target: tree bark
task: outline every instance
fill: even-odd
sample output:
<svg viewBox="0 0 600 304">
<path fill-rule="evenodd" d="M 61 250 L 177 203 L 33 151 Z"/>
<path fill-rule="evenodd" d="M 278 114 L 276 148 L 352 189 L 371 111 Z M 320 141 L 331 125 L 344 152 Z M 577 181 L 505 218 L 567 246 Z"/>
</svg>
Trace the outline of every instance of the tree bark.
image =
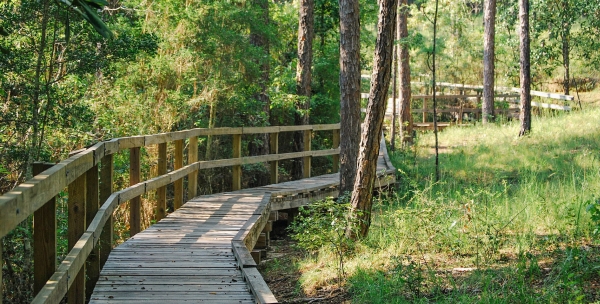
<svg viewBox="0 0 600 304">
<path fill-rule="evenodd" d="M 562 25 L 561 35 L 562 45 L 562 51 L 564 74 L 564 78 L 563 82 L 564 92 L 565 95 L 569 95 L 570 91 L 570 60 L 569 58 L 570 54 L 570 50 L 569 43 L 570 37 L 571 21 L 563 20 Z M 562 0 L 562 13 L 563 19 L 567 19 L 571 13 L 568 0 Z"/>
<path fill-rule="evenodd" d="M 392 61 L 393 65 L 392 78 L 392 122 L 391 131 L 390 150 L 395 152 L 396 137 L 397 115 L 397 102 L 398 98 L 397 93 L 398 63 L 398 49 L 400 46 L 396 44 L 396 41 L 399 41 L 399 30 L 398 26 L 399 22 L 400 14 L 397 13 L 396 28 L 393 34 L 394 38 Z"/>
<path fill-rule="evenodd" d="M 398 22 L 398 29 L 400 40 L 398 57 L 399 55 L 400 69 L 400 83 L 401 87 L 400 94 L 400 103 L 401 133 L 403 146 L 409 145 L 413 143 L 413 120 L 411 110 L 411 84 L 409 48 L 408 44 L 404 41 L 408 38 L 408 26 L 407 22 L 409 11 L 407 0 L 399 0 L 400 6 Z"/>
<path fill-rule="evenodd" d="M 396 20 L 397 0 L 379 0 L 379 12 L 378 31 L 371 82 L 370 95 L 360 147 L 357 176 L 351 198 L 351 205 L 350 218 L 352 223 L 346 232 L 347 236 L 351 238 L 364 237 L 368 234 L 371 218 L 373 187 L 375 180 L 377 163 L 387 100 L 387 93 L 389 88 L 391 69 L 391 63 L 393 56 L 394 29 Z"/>
<path fill-rule="evenodd" d="M 493 120 L 494 116 L 494 92 L 495 48 L 495 26 L 496 4 L 496 0 L 484 0 L 484 45 L 483 68 L 483 92 L 482 115 L 482 123 L 487 123 Z"/>
<path fill-rule="evenodd" d="M 311 92 L 311 83 L 312 79 L 311 72 L 313 52 L 312 50 L 314 35 L 314 0 L 301 0 L 299 11 L 298 42 L 298 61 L 296 74 L 297 94 L 301 99 L 297 101 L 296 105 L 297 111 L 295 114 L 295 125 L 305 125 L 309 124 L 309 115 Z M 293 174 L 295 179 L 300 179 L 304 176 L 302 159 L 300 158 L 294 162 Z M 303 150 L 304 144 L 304 139 L 303 132 L 295 132 L 294 137 L 295 151 L 299 152 Z"/>
<path fill-rule="evenodd" d="M 264 56 L 257 61 L 260 66 L 260 78 L 258 82 L 260 90 L 256 97 L 263 104 L 263 111 L 267 118 L 264 124 L 268 124 L 270 116 L 270 99 L 268 95 L 268 91 L 270 76 L 270 67 L 269 58 L 270 50 L 268 37 L 263 29 L 251 31 L 250 40 L 251 44 L 262 49 Z M 269 11 L 269 0 L 252 0 L 251 4 L 254 9 L 258 10 L 259 14 L 259 21 L 262 27 L 268 27 L 270 22 Z M 262 144 L 250 144 L 250 155 L 264 155 L 269 154 L 269 133 L 257 135 Z M 252 180 L 254 181 L 248 186 L 258 186 L 267 184 L 269 180 L 269 176 L 259 171 Z"/>
<path fill-rule="evenodd" d="M 520 106 L 520 116 L 521 126 L 519 136 L 527 135 L 531 130 L 531 102 L 530 87 L 531 83 L 530 68 L 530 48 L 529 25 L 529 0 L 519 0 L 520 39 L 520 97 L 521 101 Z"/>
<path fill-rule="evenodd" d="M 361 129 L 360 112 L 360 44 L 359 4 L 357 0 L 339 0 L 340 28 L 340 104 L 341 127 L 340 134 L 341 139 L 340 146 L 340 193 L 351 192 L 356 175 L 357 162 Z"/>
</svg>

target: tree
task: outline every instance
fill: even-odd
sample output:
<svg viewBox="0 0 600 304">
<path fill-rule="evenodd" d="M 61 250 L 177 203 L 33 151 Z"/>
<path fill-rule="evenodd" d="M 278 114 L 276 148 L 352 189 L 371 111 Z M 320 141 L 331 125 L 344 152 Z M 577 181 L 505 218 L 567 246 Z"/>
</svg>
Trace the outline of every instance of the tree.
<svg viewBox="0 0 600 304">
<path fill-rule="evenodd" d="M 387 93 L 389 88 L 391 69 L 391 63 L 393 58 L 394 30 L 396 20 L 397 0 L 379 0 L 380 7 L 379 12 L 378 31 L 371 82 L 370 93 L 364 127 L 361 138 L 357 175 L 350 201 L 351 205 L 350 217 L 353 223 L 357 223 L 359 227 L 349 227 L 346 234 L 350 239 L 367 236 L 370 225 L 372 204 L 373 187 L 376 177 L 377 162 L 387 101 Z"/>
<path fill-rule="evenodd" d="M 413 122 L 411 110 L 411 76 L 409 50 L 409 45 L 407 41 L 408 37 L 408 20 L 409 8 L 407 0 L 401 0 L 399 3 L 400 7 L 397 27 L 398 29 L 400 42 L 398 56 L 398 60 L 400 63 L 400 106 L 401 128 L 402 143 L 405 145 L 413 143 Z"/>
<path fill-rule="evenodd" d="M 360 113 L 360 39 L 359 5 L 358 0 L 339 0 L 340 27 L 340 114 L 341 118 L 340 125 L 341 128 L 340 133 L 341 140 L 340 145 L 340 193 L 351 192 L 356 175 L 359 142 L 361 130 Z"/>
<path fill-rule="evenodd" d="M 312 52 L 314 33 L 314 0 L 301 0 L 299 11 L 298 40 L 298 60 L 296 72 L 296 80 L 297 94 L 299 98 L 296 103 L 296 110 L 294 119 L 296 125 L 305 125 L 309 124 L 309 115 L 311 92 L 311 80 L 312 82 L 311 72 L 313 52 Z M 302 151 L 304 144 L 304 140 L 302 132 L 296 132 L 294 135 L 294 142 L 296 151 Z M 293 171 L 296 179 L 303 178 L 303 166 L 302 159 L 299 158 Z"/>
<path fill-rule="evenodd" d="M 529 0 L 519 0 L 520 41 L 520 97 L 521 101 L 520 108 L 520 116 L 521 126 L 519 136 L 523 136 L 529 134 L 531 127 L 531 101 L 530 88 L 531 84 L 530 67 L 530 49 L 529 26 Z"/>
<path fill-rule="evenodd" d="M 266 118 L 265 122 L 269 122 L 270 110 L 270 99 L 268 95 L 268 90 L 270 79 L 270 74 L 269 39 L 267 33 L 269 25 L 269 0 L 251 0 L 251 9 L 255 11 L 257 16 L 257 22 L 251 24 L 251 30 L 250 41 L 253 46 L 257 48 L 262 55 L 257 57 L 257 62 L 260 72 L 257 81 L 259 85 L 259 90 L 254 96 L 262 105 L 262 112 Z M 258 143 L 250 142 L 250 155 L 264 155 L 269 154 L 269 133 L 257 135 L 258 139 Z M 252 186 L 265 185 L 268 181 L 268 176 L 259 171 L 254 174 Z"/>
<path fill-rule="evenodd" d="M 482 122 L 485 124 L 494 118 L 494 91 L 495 45 L 495 26 L 496 4 L 496 0 L 484 0 L 484 44 L 483 67 L 483 92 L 482 115 Z"/>
</svg>

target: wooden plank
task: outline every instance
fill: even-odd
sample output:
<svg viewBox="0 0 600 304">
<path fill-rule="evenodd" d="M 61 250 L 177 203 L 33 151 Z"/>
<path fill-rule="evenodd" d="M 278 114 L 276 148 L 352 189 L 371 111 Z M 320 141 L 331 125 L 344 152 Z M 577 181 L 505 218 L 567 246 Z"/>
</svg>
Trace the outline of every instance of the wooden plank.
<svg viewBox="0 0 600 304">
<path fill-rule="evenodd" d="M 128 149 L 135 148 L 139 148 L 145 145 L 145 136 L 134 136 L 130 137 L 118 138 L 118 143 L 119 151 L 122 151 Z"/>
<path fill-rule="evenodd" d="M 338 123 L 336 124 L 328 124 L 312 125 L 312 130 L 315 131 L 335 130 L 339 130 L 340 128 L 340 124 Z"/>
<path fill-rule="evenodd" d="M 135 196 L 129 200 L 130 214 L 129 225 L 130 223 L 130 236 L 134 236 L 141 231 L 141 196 Z M 133 186 L 139 183 L 141 175 L 140 152 L 140 147 L 134 147 L 129 150 L 130 152 L 129 159 L 130 157 L 129 176 L 129 185 Z"/>
<path fill-rule="evenodd" d="M 234 167 L 233 165 L 232 176 L 232 189 L 233 191 L 242 189 L 241 188 L 241 177 L 242 173 L 240 165 L 235 165 Z M 233 148 L 232 146 L 233 154 L 232 158 L 240 158 L 241 156 L 241 135 L 239 134 L 234 134 L 233 137 Z"/>
<path fill-rule="evenodd" d="M 68 250 L 71 251 L 75 246 L 86 229 L 86 183 L 87 177 L 84 175 L 78 178 L 68 186 Z M 72 281 L 71 288 L 68 289 L 68 304 L 85 304 L 85 267 L 82 267 L 71 279 Z"/>
<path fill-rule="evenodd" d="M 100 175 L 100 181 L 99 198 L 100 204 L 104 204 L 112 194 L 113 190 L 113 170 L 114 172 L 113 158 L 113 154 L 108 154 L 101 160 Z M 102 230 L 100 237 L 100 267 L 102 268 L 106 262 L 112 249 L 114 225 L 112 211 L 107 216 L 107 220 Z"/>
<path fill-rule="evenodd" d="M 256 299 L 258 303 L 265 304 L 279 303 L 260 274 L 256 268 L 243 268 L 244 277 L 249 284 L 250 288 Z"/>
<path fill-rule="evenodd" d="M 174 183 L 174 198 L 173 202 L 174 210 L 179 209 L 183 204 L 183 181 L 182 177 L 177 179 L 173 179 Z M 176 140 L 174 143 L 175 148 L 174 155 L 174 169 L 175 171 L 183 167 L 183 140 Z"/>
<path fill-rule="evenodd" d="M 280 126 L 280 132 L 288 132 L 299 131 L 310 130 L 314 127 L 311 125 L 300 125 L 296 126 Z"/>
<path fill-rule="evenodd" d="M 243 127 L 242 130 L 242 134 L 251 134 L 270 133 L 277 133 L 281 130 L 279 126 L 271 126 L 269 127 Z"/>
<path fill-rule="evenodd" d="M 3 278 L 2 272 L 3 266 L 3 240 L 0 236 L 0 299 L 3 299 Z"/>
<path fill-rule="evenodd" d="M 333 137 L 332 141 L 333 145 L 332 148 L 335 149 L 339 149 L 340 147 L 340 130 L 338 129 L 334 129 L 333 132 Z M 339 153 L 333 155 L 333 161 L 332 172 L 335 173 L 339 172 Z"/>
<path fill-rule="evenodd" d="M 188 164 L 195 164 L 198 160 L 198 137 L 194 136 L 189 139 L 188 158 Z M 197 189 L 198 171 L 194 171 L 188 175 L 188 199 L 191 199 L 197 196 Z"/>
<path fill-rule="evenodd" d="M 312 130 L 306 130 L 304 131 L 303 132 L 303 142 L 304 144 L 303 151 L 311 151 Z M 306 178 L 310 178 L 311 174 L 311 156 L 307 156 L 303 158 L 303 177 Z"/>
<path fill-rule="evenodd" d="M 278 167 L 279 163 L 278 159 L 270 162 L 270 184 L 274 184 L 278 183 Z M 273 154 L 279 154 L 279 132 L 271 134 L 270 139 L 270 153 Z"/>
<path fill-rule="evenodd" d="M 86 174 L 86 223 L 91 223 L 99 209 L 99 174 L 98 165 L 94 165 Z M 87 258 L 85 269 L 86 273 L 86 284 L 85 289 L 86 299 L 89 299 L 96 283 L 99 277 L 101 266 L 100 267 L 99 251 L 99 247 L 94 247 Z"/>
<path fill-rule="evenodd" d="M 248 250 L 243 242 L 238 240 L 239 241 L 232 241 L 232 249 L 236 259 L 241 267 L 243 268 L 250 267 L 255 267 L 258 265 L 257 264 Z"/>
<path fill-rule="evenodd" d="M 54 197 L 39 209 L 34 212 L 34 230 L 33 234 L 34 264 L 34 295 L 38 293 L 46 283 L 47 280 L 51 277 L 55 270 L 56 266 L 56 198 Z M 53 164 L 41 163 L 33 163 L 33 174 L 37 175 L 53 166 Z M 0 285 L 2 285 L 1 276 L 0 274 Z M 0 293 L 0 299 L 2 299 L 1 292 Z M 2 265 L 0 261 L 0 270 Z"/>
<path fill-rule="evenodd" d="M 157 199 L 155 215 L 155 220 L 159 221 L 165 217 L 167 213 L 166 196 L 166 186 L 161 186 L 156 191 L 156 199 Z M 157 173 L 159 177 L 167 173 L 167 143 L 160 143 L 158 146 L 158 154 Z"/>
</svg>

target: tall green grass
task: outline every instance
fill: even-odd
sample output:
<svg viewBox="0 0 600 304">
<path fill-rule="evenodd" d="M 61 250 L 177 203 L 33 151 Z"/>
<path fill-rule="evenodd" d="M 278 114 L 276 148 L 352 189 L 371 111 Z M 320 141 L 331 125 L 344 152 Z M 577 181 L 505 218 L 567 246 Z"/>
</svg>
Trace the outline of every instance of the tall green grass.
<svg viewBox="0 0 600 304">
<path fill-rule="evenodd" d="M 434 160 L 432 153 L 432 134 L 421 135 L 413 149 L 396 152 L 390 156 L 400 175 L 397 192 L 379 195 L 373 212 L 373 221 L 369 236 L 358 244 L 353 254 L 346 259 L 347 286 L 356 303 L 454 302 L 475 303 L 587 302 L 600 300 L 600 249 L 597 235 L 593 233 L 595 224 L 586 208 L 597 202 L 600 190 L 600 109 L 588 111 L 534 118 L 531 136 L 518 138 L 518 124 L 513 122 L 463 128 L 449 128 L 440 133 L 441 156 L 441 181 L 433 182 Z M 301 263 L 303 288 L 308 289 L 335 283 L 335 258 L 324 248 L 318 256 L 311 256 Z"/>
</svg>

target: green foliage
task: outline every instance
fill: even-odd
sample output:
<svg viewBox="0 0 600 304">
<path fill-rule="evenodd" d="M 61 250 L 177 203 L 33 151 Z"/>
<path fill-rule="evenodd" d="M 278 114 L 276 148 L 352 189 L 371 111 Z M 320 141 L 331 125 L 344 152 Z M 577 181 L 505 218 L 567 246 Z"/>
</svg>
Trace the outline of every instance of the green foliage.
<svg viewBox="0 0 600 304">
<path fill-rule="evenodd" d="M 299 207 L 300 215 L 297 217 L 289 228 L 292 233 L 292 239 L 294 239 L 299 247 L 311 253 L 315 254 L 320 250 L 324 248 L 329 248 L 334 251 L 338 260 L 338 277 L 341 281 L 345 276 L 344 261 L 351 252 L 355 242 L 345 236 L 346 228 L 352 226 L 348 214 L 350 207 L 347 197 L 340 197 L 338 203 L 331 198 L 316 202 L 306 207 Z"/>
</svg>

